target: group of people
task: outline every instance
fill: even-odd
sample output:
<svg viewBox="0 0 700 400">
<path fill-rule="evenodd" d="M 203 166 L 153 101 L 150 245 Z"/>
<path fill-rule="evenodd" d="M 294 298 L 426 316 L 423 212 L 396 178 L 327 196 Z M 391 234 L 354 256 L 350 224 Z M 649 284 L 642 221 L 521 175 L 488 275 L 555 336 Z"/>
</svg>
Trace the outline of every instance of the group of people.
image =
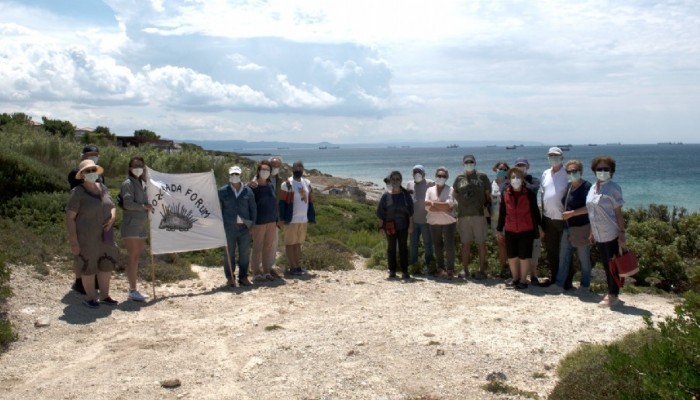
<svg viewBox="0 0 700 400">
<path fill-rule="evenodd" d="M 252 271 L 253 281 L 258 283 L 282 278 L 274 267 L 278 242 L 278 229 L 284 229 L 285 250 L 288 261 L 287 274 L 302 275 L 307 272 L 301 265 L 301 244 L 305 241 L 308 223 L 316 223 L 310 180 L 303 178 L 304 166 L 300 160 L 292 165 L 292 176 L 286 179 L 280 176 L 282 161 L 278 156 L 259 162 L 253 179 L 245 184 L 242 180 L 242 168 L 236 164 L 228 169 L 228 183 L 217 190 L 222 213 L 227 249 L 224 259 L 224 272 L 228 285 L 235 286 L 235 266 L 238 265 L 238 284 L 250 287 L 249 266 Z M 84 305 L 95 309 L 102 304 L 115 306 L 119 303 L 109 295 L 111 273 L 117 265 L 119 257 L 113 226 L 116 218 L 116 206 L 105 184 L 102 167 L 98 165 L 99 149 L 94 145 L 88 145 L 83 148 L 79 165 L 68 174 L 71 190 L 66 208 L 66 222 L 75 275 L 72 289 L 85 296 Z M 129 285 L 128 299 L 139 302 L 145 301 L 148 296 L 136 289 L 139 261 L 148 236 L 148 213 L 154 211 L 148 200 L 144 158 L 133 157 L 129 161 L 127 175 L 121 186 L 117 204 L 123 209 L 121 236 L 128 255 L 126 274 Z"/>
<path fill-rule="evenodd" d="M 524 290 L 530 285 L 548 286 L 554 283 L 561 292 L 574 289 L 572 261 L 575 249 L 581 268 L 580 292 L 588 292 L 591 280 L 591 245 L 596 245 L 606 273 L 608 290 L 599 305 L 614 306 L 618 301 L 619 288 L 615 271 L 607 268 L 608 263 L 626 244 L 622 207 L 624 203 L 620 186 L 613 182 L 616 164 L 612 158 L 604 156 L 594 158 L 589 166 L 596 180 L 592 183 L 583 178 L 585 166 L 578 160 L 565 161 L 560 147 L 551 147 L 547 154 L 550 167 L 538 178 L 528 173 L 529 163 L 525 158 L 517 158 L 511 168 L 506 161 L 498 161 L 492 168 L 497 177 L 491 182 L 486 174 L 476 169 L 476 158 L 472 155 L 463 156 L 464 170 L 448 185 L 449 171 L 444 167 L 437 168 L 433 180 L 427 178 L 423 165 L 414 165 L 412 178 L 404 187 L 401 172 L 393 171 L 385 178 L 386 190 L 379 202 L 376 213 L 380 221 L 379 231 L 386 235 L 389 278 L 395 278 L 400 267 L 403 279 L 410 279 L 408 266 L 418 261 L 419 243 L 422 236 L 424 251 L 424 274 L 434 254 L 438 273 L 452 279 L 455 275 L 455 237 L 460 234 L 462 277 L 480 280 L 487 277 L 486 242 L 490 226 L 496 236 L 501 264 L 506 265 L 512 277 L 505 286 Z M 543 244 L 550 277 L 540 280 L 535 273 Z M 470 274 L 471 244 L 477 244 L 479 269 Z"/>
</svg>

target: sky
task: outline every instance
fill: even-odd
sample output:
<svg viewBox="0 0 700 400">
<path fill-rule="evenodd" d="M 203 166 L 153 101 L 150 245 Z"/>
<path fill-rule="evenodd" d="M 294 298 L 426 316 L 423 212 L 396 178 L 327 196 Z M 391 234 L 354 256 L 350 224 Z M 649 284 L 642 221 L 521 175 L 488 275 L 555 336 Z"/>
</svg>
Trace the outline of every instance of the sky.
<svg viewBox="0 0 700 400">
<path fill-rule="evenodd" d="M 71 121 L 78 128 L 105 126 L 118 135 L 131 136 L 135 130 L 149 129 L 170 140 L 227 140 L 350 143 L 508 140 L 548 143 L 610 143 L 700 142 L 700 0 L 534 1 L 463 0 L 403 1 L 369 0 L 338 1 L 328 0 L 0 0 L 0 113 L 24 112 L 40 123 L 42 117 Z"/>
</svg>

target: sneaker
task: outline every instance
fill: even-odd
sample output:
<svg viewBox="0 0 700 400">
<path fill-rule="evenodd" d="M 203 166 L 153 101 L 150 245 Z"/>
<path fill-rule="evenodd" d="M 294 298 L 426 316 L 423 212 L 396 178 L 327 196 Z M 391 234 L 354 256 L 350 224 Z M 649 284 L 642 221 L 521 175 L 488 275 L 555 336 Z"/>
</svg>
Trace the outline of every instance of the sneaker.
<svg viewBox="0 0 700 400">
<path fill-rule="evenodd" d="M 76 278 L 74 282 L 71 287 L 72 290 L 82 295 L 83 295 L 87 294 L 83 286 L 81 278 Z"/>
<path fill-rule="evenodd" d="M 274 281 L 275 279 L 276 278 L 271 275 L 273 274 L 267 274 L 264 276 L 267 281 Z"/>
<path fill-rule="evenodd" d="M 115 306 L 119 304 L 119 302 L 115 300 L 108 296 L 109 297 L 103 298 L 105 299 L 100 299 L 100 303 L 107 304 L 105 305 Z"/>
<path fill-rule="evenodd" d="M 93 308 L 94 309 L 99 308 L 100 304 L 98 301 L 93 299 L 94 300 L 85 300 L 83 301 L 83 305 L 89 308 Z"/>
<path fill-rule="evenodd" d="M 535 276 L 531 276 L 530 280 L 530 284 L 534 286 L 540 286 L 540 282 L 538 278 Z"/>
<path fill-rule="evenodd" d="M 412 278 L 411 277 L 409 273 L 408 272 L 404 272 L 403 274 L 402 272 L 402 278 L 400 279 L 404 280 L 408 280 Z"/>
<path fill-rule="evenodd" d="M 484 272 L 480 271 L 478 271 L 472 275 L 473 278 L 477 280 L 482 280 L 487 278 L 487 276 Z"/>
<path fill-rule="evenodd" d="M 523 290 L 528 288 L 528 284 L 523 282 L 519 282 L 515 287 L 516 289 Z"/>
<path fill-rule="evenodd" d="M 389 279 L 393 279 L 397 278 L 397 276 L 395 272 L 390 272 L 388 277 Z"/>
<path fill-rule="evenodd" d="M 274 268 L 272 268 L 270 272 L 271 275 L 275 278 L 281 279 L 282 277 L 282 275 Z"/>
<path fill-rule="evenodd" d="M 508 288 L 515 288 L 520 282 L 519 280 L 515 279 L 516 280 L 512 279 L 505 283 L 505 286 Z"/>
<path fill-rule="evenodd" d="M 253 279 L 254 282 L 261 282 L 266 281 L 266 279 L 264 275 L 255 275 Z"/>
<path fill-rule="evenodd" d="M 307 271 L 303 268 L 299 267 L 292 269 L 290 273 L 291 275 L 295 275 L 298 276 L 306 274 Z"/>
<path fill-rule="evenodd" d="M 239 281 L 238 280 L 240 286 L 251 286 L 252 284 L 252 282 L 247 278 L 249 277 L 242 277 L 244 278 L 240 278 Z"/>
<path fill-rule="evenodd" d="M 145 302 L 146 298 L 146 296 L 140 293 L 138 290 L 134 289 L 129 291 L 128 298 L 129 299 L 133 301 L 140 302 Z"/>
</svg>

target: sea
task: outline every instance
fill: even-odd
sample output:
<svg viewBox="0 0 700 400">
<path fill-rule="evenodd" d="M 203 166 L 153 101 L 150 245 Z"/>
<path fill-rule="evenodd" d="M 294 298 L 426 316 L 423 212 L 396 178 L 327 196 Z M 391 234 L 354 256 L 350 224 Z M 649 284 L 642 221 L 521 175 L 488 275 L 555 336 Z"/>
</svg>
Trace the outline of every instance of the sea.
<svg viewBox="0 0 700 400">
<path fill-rule="evenodd" d="M 505 146 L 455 147 L 430 147 L 396 146 L 372 148 L 353 148 L 351 144 L 324 148 L 292 149 L 281 148 L 269 149 L 245 149 L 249 157 L 257 160 L 266 159 L 273 155 L 280 155 L 285 163 L 290 164 L 297 160 L 303 160 L 306 169 L 316 169 L 324 173 L 339 177 L 347 177 L 384 186 L 383 179 L 393 170 L 401 171 L 405 181 L 410 180 L 413 166 L 419 164 L 425 166 L 427 177 L 433 177 L 436 167 L 445 166 L 451 175 L 448 184 L 463 170 L 462 158 L 466 154 L 473 154 L 477 161 L 477 169 L 487 174 L 492 181 L 496 177 L 492 168 L 497 161 L 504 160 L 512 167 L 516 158 L 525 157 L 530 163 L 529 173 L 539 177 L 548 168 L 547 153 L 550 146 L 520 146 L 510 149 Z M 616 172 L 612 179 L 621 186 L 626 208 L 646 207 L 650 204 L 660 204 L 670 207 L 682 207 L 691 212 L 700 212 L 700 179 L 691 171 L 700 158 L 700 144 L 685 144 L 668 143 L 664 144 L 633 145 L 623 144 L 572 145 L 564 146 L 564 162 L 573 159 L 580 160 L 584 166 L 583 178 L 592 182 L 596 180 L 590 168 L 591 161 L 595 156 L 608 155 L 616 161 Z M 211 150 L 233 151 L 226 148 L 218 148 L 210 142 L 204 147 Z"/>
</svg>

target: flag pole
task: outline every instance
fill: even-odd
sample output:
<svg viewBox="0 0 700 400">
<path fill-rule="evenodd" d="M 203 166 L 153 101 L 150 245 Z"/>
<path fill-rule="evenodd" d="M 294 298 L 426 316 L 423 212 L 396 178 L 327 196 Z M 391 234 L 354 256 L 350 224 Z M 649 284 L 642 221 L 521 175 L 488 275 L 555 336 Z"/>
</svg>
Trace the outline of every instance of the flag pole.
<svg viewBox="0 0 700 400">
<path fill-rule="evenodd" d="M 153 297 L 154 301 L 156 299 L 155 282 L 155 268 L 154 257 L 152 253 L 151 254 L 151 271 L 152 287 Z"/>
<path fill-rule="evenodd" d="M 228 246 L 225 246 L 225 251 L 228 263 L 228 267 L 232 281 L 232 282 L 231 286 L 235 286 L 235 278 L 233 273 L 233 269 L 232 262 Z"/>
</svg>

